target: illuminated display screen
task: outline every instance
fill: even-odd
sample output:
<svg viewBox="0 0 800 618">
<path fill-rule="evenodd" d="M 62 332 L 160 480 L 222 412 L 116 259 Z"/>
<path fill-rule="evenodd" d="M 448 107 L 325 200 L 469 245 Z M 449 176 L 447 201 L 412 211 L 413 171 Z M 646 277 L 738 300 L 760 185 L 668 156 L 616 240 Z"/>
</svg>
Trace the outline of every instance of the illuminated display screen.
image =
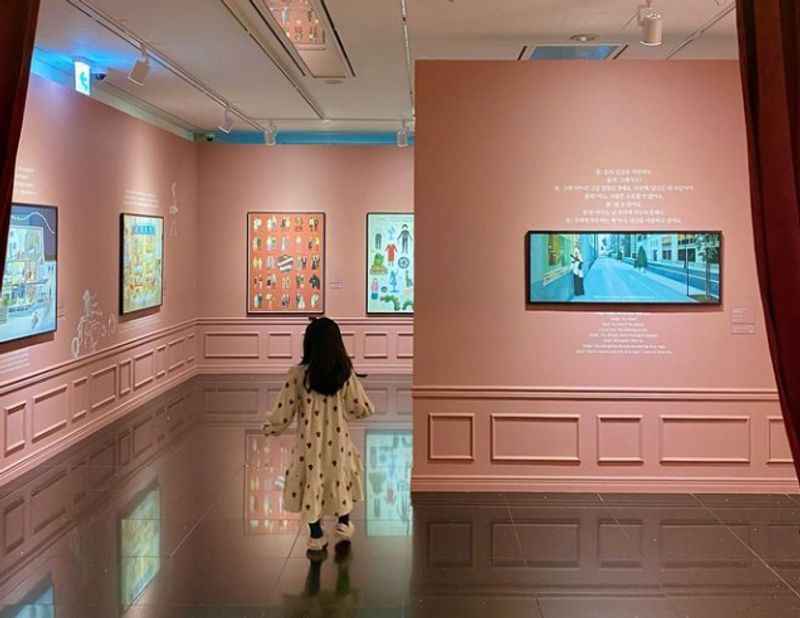
<svg viewBox="0 0 800 618">
<path fill-rule="evenodd" d="M 54 207 L 14 204 L 12 207 L 0 306 L 0 343 L 56 331 L 57 279 L 57 211 Z"/>
<path fill-rule="evenodd" d="M 526 238 L 526 299 L 528 303 L 673 304 L 719 304 L 721 300 L 721 278 L 722 240 L 720 232 L 529 232 Z"/>
<path fill-rule="evenodd" d="M 121 603 L 124 612 L 135 602 L 157 575 L 160 569 L 160 489 L 155 487 L 144 494 L 129 513 L 120 520 L 120 581 Z"/>
<path fill-rule="evenodd" d="M 411 431 L 367 431 L 366 436 L 366 530 L 368 536 L 409 536 L 412 530 L 412 508 L 410 500 L 410 479 L 413 453 Z"/>
</svg>

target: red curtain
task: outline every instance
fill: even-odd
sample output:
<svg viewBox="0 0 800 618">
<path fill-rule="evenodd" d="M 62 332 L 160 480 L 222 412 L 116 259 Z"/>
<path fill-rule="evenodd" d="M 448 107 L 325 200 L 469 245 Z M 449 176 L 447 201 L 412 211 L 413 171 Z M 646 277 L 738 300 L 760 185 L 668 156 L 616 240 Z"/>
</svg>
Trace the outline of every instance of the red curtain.
<svg viewBox="0 0 800 618">
<path fill-rule="evenodd" d="M 752 215 L 758 271 L 770 349 L 784 417 L 796 469 L 800 478 L 800 106 L 800 40 L 800 0 L 739 0 L 737 6 L 740 58 L 748 136 Z"/>
<path fill-rule="evenodd" d="M 40 0 L 0 0 L 0 146 L 2 154 L 0 170 L 0 274 L 4 269 L 16 159 L 26 100 L 31 60 L 35 37 Z"/>
</svg>

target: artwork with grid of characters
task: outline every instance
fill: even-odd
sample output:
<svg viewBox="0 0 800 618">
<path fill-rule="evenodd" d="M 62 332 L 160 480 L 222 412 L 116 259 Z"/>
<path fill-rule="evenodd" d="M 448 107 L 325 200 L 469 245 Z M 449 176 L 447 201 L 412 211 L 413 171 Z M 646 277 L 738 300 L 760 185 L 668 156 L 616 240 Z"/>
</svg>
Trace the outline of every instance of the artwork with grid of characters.
<svg viewBox="0 0 800 618">
<path fill-rule="evenodd" d="M 247 312 L 251 314 L 320 314 L 324 312 L 325 259 L 325 215 L 321 213 L 295 212 L 252 212 L 247 214 L 247 279 Z"/>
</svg>

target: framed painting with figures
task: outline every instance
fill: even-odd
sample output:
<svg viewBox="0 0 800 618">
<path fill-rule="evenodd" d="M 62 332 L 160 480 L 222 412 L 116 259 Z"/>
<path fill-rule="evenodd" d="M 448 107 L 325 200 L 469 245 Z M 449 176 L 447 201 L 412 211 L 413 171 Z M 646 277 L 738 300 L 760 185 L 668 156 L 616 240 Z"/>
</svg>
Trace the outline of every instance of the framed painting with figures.
<svg viewBox="0 0 800 618">
<path fill-rule="evenodd" d="M 249 212 L 247 216 L 247 314 L 323 314 L 325 305 L 325 214 L 317 212 Z"/>
<path fill-rule="evenodd" d="M 367 214 L 366 275 L 366 311 L 368 315 L 408 315 L 414 313 L 414 213 L 375 213 Z"/>
</svg>

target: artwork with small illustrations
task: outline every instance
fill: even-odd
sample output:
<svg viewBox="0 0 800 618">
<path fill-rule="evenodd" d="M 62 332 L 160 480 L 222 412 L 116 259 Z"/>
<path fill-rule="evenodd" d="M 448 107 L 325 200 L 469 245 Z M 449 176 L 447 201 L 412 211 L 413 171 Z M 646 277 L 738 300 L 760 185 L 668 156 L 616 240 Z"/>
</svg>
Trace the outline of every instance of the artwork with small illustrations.
<svg viewBox="0 0 800 618">
<path fill-rule="evenodd" d="M 366 253 L 367 291 L 367 314 L 412 314 L 414 310 L 414 215 L 410 213 L 368 213 L 367 218 L 367 249 Z"/>
<path fill-rule="evenodd" d="M 247 216 L 248 274 L 248 286 L 247 311 L 252 314 L 320 314 L 324 312 L 325 242 L 325 217 L 323 213 L 287 213 L 255 212 Z"/>
</svg>

